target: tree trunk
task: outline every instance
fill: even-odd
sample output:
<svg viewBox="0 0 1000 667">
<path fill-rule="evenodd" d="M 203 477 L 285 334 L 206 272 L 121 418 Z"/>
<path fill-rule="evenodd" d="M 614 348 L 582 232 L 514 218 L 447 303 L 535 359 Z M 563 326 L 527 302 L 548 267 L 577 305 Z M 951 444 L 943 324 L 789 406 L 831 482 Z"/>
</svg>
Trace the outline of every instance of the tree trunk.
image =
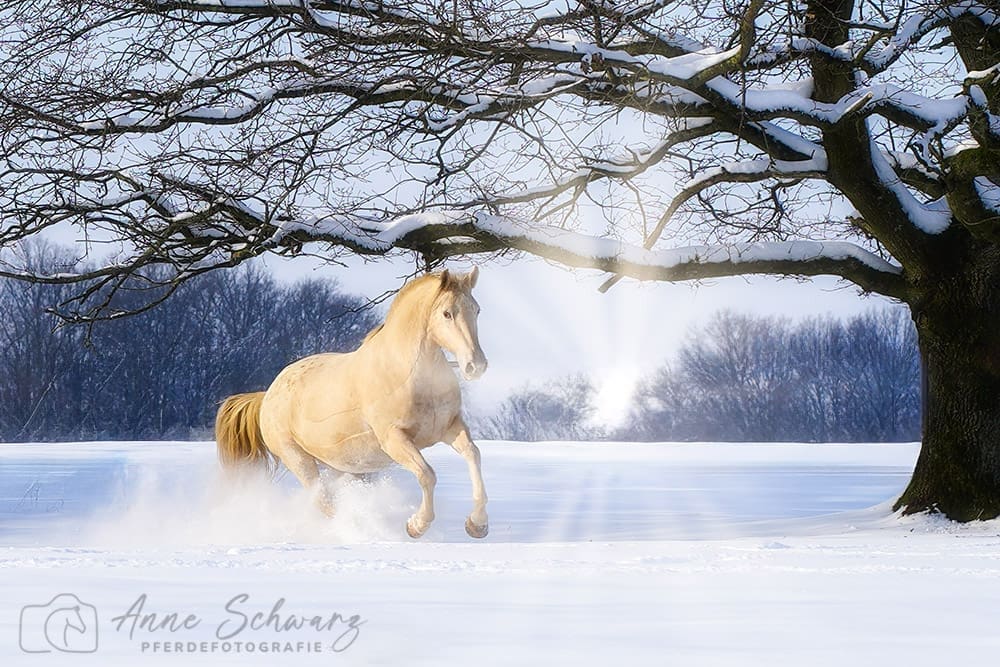
<svg viewBox="0 0 1000 667">
<path fill-rule="evenodd" d="M 917 328 L 923 369 L 924 408 L 922 446 L 911 482 L 894 507 L 908 514 L 924 511 L 940 512 L 957 521 L 988 519 L 1000 516 L 1000 260 L 993 251 L 988 251 L 967 264 L 961 275 L 953 275 L 938 282 L 925 298 L 912 307 Z"/>
</svg>

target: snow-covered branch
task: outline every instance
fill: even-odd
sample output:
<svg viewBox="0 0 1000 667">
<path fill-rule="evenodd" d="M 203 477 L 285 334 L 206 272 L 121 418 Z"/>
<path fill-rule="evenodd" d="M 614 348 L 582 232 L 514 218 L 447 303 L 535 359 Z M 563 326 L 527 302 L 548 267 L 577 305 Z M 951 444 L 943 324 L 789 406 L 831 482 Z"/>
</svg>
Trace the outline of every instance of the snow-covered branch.
<svg viewBox="0 0 1000 667">
<path fill-rule="evenodd" d="M 404 248 L 433 263 L 451 255 L 516 249 L 625 275 L 673 279 L 742 272 L 815 273 L 820 267 L 886 293 L 901 294 L 900 281 L 921 282 L 941 255 L 963 258 L 963 244 L 1000 242 L 993 187 L 1000 179 L 1000 24 L 993 4 L 974 1 L 893 5 L 876 17 L 865 6 L 742 0 L 735 5 L 711 0 L 702 13 L 680 12 L 675 4 L 586 2 L 529 9 L 517 3 L 484 4 L 479 0 L 144 0 L 132 4 L 94 2 L 85 11 L 61 0 L 0 1 L 10 38 L 0 44 L 0 208 L 4 216 L 0 244 L 9 244 L 58 225 L 117 240 L 136 251 L 100 280 L 153 263 L 169 263 L 182 277 L 264 252 L 292 253 L 303 244 L 326 240 L 334 250 L 377 255 Z M 701 249 L 696 262 L 635 253 L 659 253 L 673 224 L 694 240 L 743 242 L 818 237 L 866 240 L 905 272 L 886 271 L 852 254 L 779 257 Z M 586 207 L 600 207 L 612 237 L 631 240 L 620 253 L 611 241 L 588 254 L 569 238 Z M 379 223 L 413 211 L 451 211 L 459 218 L 422 223 L 399 237 Z M 491 228 L 490 220 L 532 221 Z"/>
<path fill-rule="evenodd" d="M 457 254 L 489 252 L 512 248 L 579 268 L 595 269 L 641 280 L 679 281 L 748 274 L 765 274 L 799 276 L 835 275 L 855 283 L 866 290 L 901 298 L 905 293 L 905 282 L 901 279 L 902 269 L 856 244 L 838 241 L 808 241 L 740 243 L 655 250 L 608 238 L 467 210 L 440 210 L 411 214 L 385 221 L 338 215 L 296 220 L 282 220 L 269 224 L 263 219 L 257 220 L 261 227 L 274 229 L 264 245 L 274 248 L 292 237 L 297 243 L 315 241 L 344 245 L 364 254 L 384 254 L 400 248 L 418 251 L 427 259 L 440 259 Z M 245 208 L 240 215 L 253 216 Z"/>
</svg>

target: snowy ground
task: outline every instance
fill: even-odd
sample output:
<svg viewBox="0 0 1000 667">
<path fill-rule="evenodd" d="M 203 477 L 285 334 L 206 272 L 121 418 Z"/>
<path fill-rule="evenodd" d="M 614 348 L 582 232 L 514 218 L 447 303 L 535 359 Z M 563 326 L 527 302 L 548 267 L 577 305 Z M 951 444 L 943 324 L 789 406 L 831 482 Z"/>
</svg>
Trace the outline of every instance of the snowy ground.
<svg viewBox="0 0 1000 667">
<path fill-rule="evenodd" d="M 462 525 L 471 503 L 465 464 L 445 446 L 432 449 L 428 458 L 438 471 L 437 521 L 421 541 L 406 539 L 402 525 L 419 498 L 415 482 L 400 470 L 369 483 L 338 483 L 339 515 L 323 520 L 288 478 L 275 486 L 256 482 L 234 490 L 217 483 L 212 445 L 199 443 L 0 445 L 0 665 L 214 664 L 477 665 L 884 665 L 993 664 L 1000 649 L 1000 524 L 991 522 L 959 527 L 928 517 L 901 519 L 890 514 L 891 500 L 905 484 L 917 451 L 915 445 L 785 445 L 483 444 L 484 471 L 490 496 L 491 533 L 484 542 L 468 539 Z M 321 616 L 327 627 L 274 630 L 274 624 Z M 128 613 L 139 602 L 158 628 Z M 262 624 L 281 597 L 285 600 L 264 628 L 253 628 L 254 613 Z"/>
</svg>

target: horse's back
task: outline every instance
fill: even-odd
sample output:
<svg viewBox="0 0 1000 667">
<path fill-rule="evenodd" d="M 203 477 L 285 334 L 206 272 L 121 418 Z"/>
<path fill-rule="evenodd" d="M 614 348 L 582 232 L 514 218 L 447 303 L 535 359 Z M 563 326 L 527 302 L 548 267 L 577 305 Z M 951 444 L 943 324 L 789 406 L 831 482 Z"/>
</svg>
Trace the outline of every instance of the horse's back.
<svg viewBox="0 0 1000 667">
<path fill-rule="evenodd" d="M 265 439 L 290 440 L 312 455 L 339 470 L 350 472 L 366 472 L 380 469 L 389 463 L 379 446 L 374 433 L 364 418 L 361 392 L 353 354 L 325 353 L 303 358 L 286 367 L 276 378 L 265 394 L 261 419 Z"/>
<path fill-rule="evenodd" d="M 354 405 L 350 366 L 350 354 L 332 353 L 321 353 L 302 358 L 285 367 L 276 377 L 265 394 L 263 410 L 283 413 L 283 417 L 288 420 L 303 419 L 309 422 L 325 421 L 333 414 Z"/>
</svg>

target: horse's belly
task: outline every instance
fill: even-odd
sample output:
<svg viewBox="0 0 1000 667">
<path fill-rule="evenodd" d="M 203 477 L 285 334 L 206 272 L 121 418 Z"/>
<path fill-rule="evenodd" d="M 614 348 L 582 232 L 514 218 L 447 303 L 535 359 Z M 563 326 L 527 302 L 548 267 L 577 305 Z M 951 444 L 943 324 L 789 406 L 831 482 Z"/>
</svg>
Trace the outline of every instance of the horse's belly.
<svg viewBox="0 0 1000 667">
<path fill-rule="evenodd" d="M 369 431 L 365 433 L 347 437 L 331 443 L 321 451 L 317 453 L 317 458 L 336 470 L 353 473 L 365 473 L 379 471 L 393 464 L 393 460 L 381 449 L 373 432 Z"/>
<path fill-rule="evenodd" d="M 334 446 L 324 449 L 323 454 L 317 458 L 336 470 L 352 473 L 363 473 L 378 472 L 397 463 L 382 450 L 377 440 L 372 436 L 368 438 L 344 441 Z M 437 439 L 429 438 L 413 444 L 419 449 L 424 449 L 436 443 Z"/>
</svg>

